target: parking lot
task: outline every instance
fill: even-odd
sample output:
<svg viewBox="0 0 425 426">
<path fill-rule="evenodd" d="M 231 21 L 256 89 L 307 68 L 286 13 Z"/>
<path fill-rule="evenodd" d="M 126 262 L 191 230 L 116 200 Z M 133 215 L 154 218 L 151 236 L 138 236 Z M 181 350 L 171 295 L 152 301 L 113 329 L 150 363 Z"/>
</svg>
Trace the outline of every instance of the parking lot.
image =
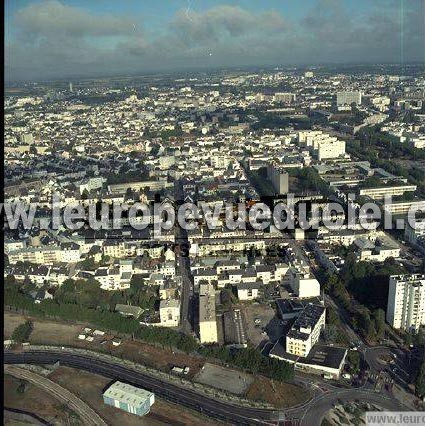
<svg viewBox="0 0 425 426">
<path fill-rule="evenodd" d="M 240 308 L 242 313 L 247 340 L 256 346 L 260 345 L 263 341 L 267 341 L 269 338 L 268 333 L 271 328 L 274 329 L 276 324 L 275 311 L 270 305 L 259 304 L 252 303 L 254 304 L 245 305 Z"/>
</svg>

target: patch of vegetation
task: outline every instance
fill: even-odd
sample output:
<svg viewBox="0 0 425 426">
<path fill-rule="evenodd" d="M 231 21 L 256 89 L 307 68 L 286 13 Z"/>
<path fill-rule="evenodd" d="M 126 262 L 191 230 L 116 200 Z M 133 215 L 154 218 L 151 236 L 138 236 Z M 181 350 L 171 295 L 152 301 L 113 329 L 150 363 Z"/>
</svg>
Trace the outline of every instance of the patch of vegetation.
<svg viewBox="0 0 425 426">
<path fill-rule="evenodd" d="M 31 333 L 33 329 L 33 325 L 31 321 L 27 320 L 24 324 L 22 324 L 15 328 L 15 329 L 12 334 L 11 339 L 12 340 L 16 343 L 20 343 L 27 342 Z"/>
</svg>

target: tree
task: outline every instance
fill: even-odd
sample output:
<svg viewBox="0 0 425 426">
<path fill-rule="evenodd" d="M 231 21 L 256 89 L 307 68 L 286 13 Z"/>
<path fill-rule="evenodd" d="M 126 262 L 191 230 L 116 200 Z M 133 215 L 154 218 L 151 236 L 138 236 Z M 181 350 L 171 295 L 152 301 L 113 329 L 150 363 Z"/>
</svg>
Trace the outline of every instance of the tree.
<svg viewBox="0 0 425 426">
<path fill-rule="evenodd" d="M 14 276 L 12 275 L 7 275 L 7 276 L 4 281 L 5 288 L 6 287 L 11 287 L 16 285 L 16 280 Z"/>
<path fill-rule="evenodd" d="M 411 333 L 407 333 L 405 336 L 404 341 L 405 345 L 408 346 L 412 345 L 413 343 L 413 337 Z"/>
<path fill-rule="evenodd" d="M 347 361 L 349 365 L 349 369 L 351 374 L 358 374 L 360 370 L 360 354 L 356 351 L 349 350 L 348 353 L 347 357 Z"/>
<path fill-rule="evenodd" d="M 25 380 L 21 379 L 19 380 L 19 384 L 16 390 L 16 391 L 18 394 L 22 394 L 25 393 L 26 387 L 27 382 Z"/>
<path fill-rule="evenodd" d="M 327 310 L 327 323 L 330 325 L 338 325 L 340 322 L 338 315 L 333 307 L 328 307 Z"/>
<path fill-rule="evenodd" d="M 384 334 L 385 330 L 385 313 L 382 309 L 378 309 L 374 311 L 374 322 L 375 326 L 376 334 L 378 338 L 382 338 Z"/>
<path fill-rule="evenodd" d="M 95 270 L 97 266 L 93 258 L 89 257 L 89 258 L 84 259 L 80 264 L 81 269 L 86 270 Z"/>
<path fill-rule="evenodd" d="M 33 329 L 33 325 L 31 321 L 27 320 L 24 324 L 22 324 L 15 328 L 10 339 L 17 343 L 22 343 L 27 341 Z"/>
<path fill-rule="evenodd" d="M 415 384 L 415 391 L 418 397 L 423 398 L 425 395 L 425 360 L 423 360 L 420 367 L 416 377 Z"/>
<path fill-rule="evenodd" d="M 362 308 L 364 309 L 359 309 L 357 312 L 358 321 L 358 325 L 362 334 L 367 340 L 371 340 L 375 338 L 376 333 L 374 325 L 374 323 L 371 319 L 369 312 L 366 308 Z"/>
<path fill-rule="evenodd" d="M 425 339 L 424 332 L 423 330 L 419 330 L 418 333 L 415 334 L 413 338 L 413 344 L 417 347 L 421 348 L 423 347 L 425 343 Z"/>
</svg>

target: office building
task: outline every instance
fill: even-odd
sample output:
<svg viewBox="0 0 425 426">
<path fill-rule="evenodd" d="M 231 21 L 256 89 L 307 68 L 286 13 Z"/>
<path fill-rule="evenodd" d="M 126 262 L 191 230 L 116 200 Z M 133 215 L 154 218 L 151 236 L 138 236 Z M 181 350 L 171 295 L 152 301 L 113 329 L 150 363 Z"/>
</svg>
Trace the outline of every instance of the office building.
<svg viewBox="0 0 425 426">
<path fill-rule="evenodd" d="M 404 275 L 390 276 L 389 283 L 389 288 L 387 312 L 386 317 L 387 321 L 393 328 L 408 331 L 418 331 L 419 327 L 425 324 L 425 274 L 413 274 L 411 275 Z"/>
<path fill-rule="evenodd" d="M 116 381 L 103 393 L 103 399 L 105 404 L 109 405 L 139 416 L 143 416 L 149 413 L 151 407 L 155 401 L 155 397 L 153 393 L 148 391 L 122 382 Z"/>
</svg>

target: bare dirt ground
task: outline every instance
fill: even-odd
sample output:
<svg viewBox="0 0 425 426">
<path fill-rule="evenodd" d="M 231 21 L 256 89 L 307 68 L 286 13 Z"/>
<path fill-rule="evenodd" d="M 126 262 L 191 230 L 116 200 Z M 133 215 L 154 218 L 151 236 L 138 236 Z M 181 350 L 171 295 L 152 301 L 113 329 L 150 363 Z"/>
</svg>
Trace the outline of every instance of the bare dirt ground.
<svg viewBox="0 0 425 426">
<path fill-rule="evenodd" d="M 172 366 L 178 366 L 182 367 L 187 366 L 190 368 L 189 374 L 185 377 L 190 379 L 199 371 L 204 363 L 204 361 L 193 356 L 173 351 L 168 349 L 164 349 L 140 342 L 130 341 L 124 341 L 120 347 L 112 347 L 111 354 L 117 356 L 121 356 L 139 363 L 164 371 L 169 372 Z"/>
<path fill-rule="evenodd" d="M 75 425 L 76 416 L 72 413 L 59 401 L 55 399 L 46 392 L 29 383 L 25 384 L 25 392 L 19 393 L 18 388 L 21 381 L 11 376 L 5 375 L 3 383 L 4 387 L 4 397 L 3 402 L 5 407 L 23 410 L 37 415 L 50 423 L 58 425 L 65 425 L 72 419 Z"/>
<path fill-rule="evenodd" d="M 248 389 L 246 396 L 252 400 L 269 402 L 278 408 L 285 408 L 300 404 L 308 400 L 310 396 L 306 389 L 294 384 L 286 383 L 270 380 L 261 376 L 256 376 L 254 381 Z"/>
</svg>

